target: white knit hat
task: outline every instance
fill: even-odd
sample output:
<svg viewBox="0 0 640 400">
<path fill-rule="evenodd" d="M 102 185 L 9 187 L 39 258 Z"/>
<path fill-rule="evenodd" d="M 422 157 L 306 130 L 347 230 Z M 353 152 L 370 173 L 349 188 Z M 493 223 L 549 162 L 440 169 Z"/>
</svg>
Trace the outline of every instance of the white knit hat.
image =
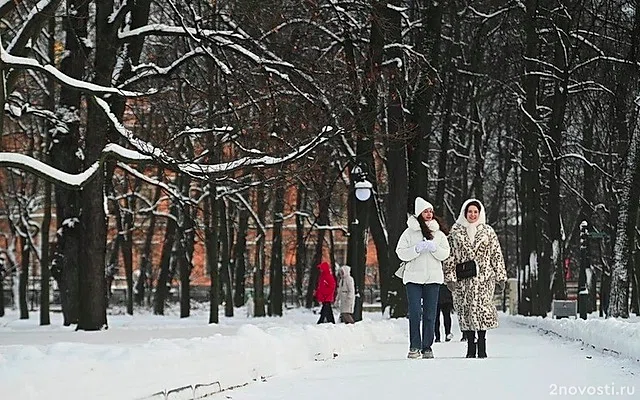
<svg viewBox="0 0 640 400">
<path fill-rule="evenodd" d="M 427 201 L 420 197 L 415 198 L 414 217 L 418 217 L 423 211 L 427 209 L 432 209 L 433 211 L 433 205 Z"/>
</svg>

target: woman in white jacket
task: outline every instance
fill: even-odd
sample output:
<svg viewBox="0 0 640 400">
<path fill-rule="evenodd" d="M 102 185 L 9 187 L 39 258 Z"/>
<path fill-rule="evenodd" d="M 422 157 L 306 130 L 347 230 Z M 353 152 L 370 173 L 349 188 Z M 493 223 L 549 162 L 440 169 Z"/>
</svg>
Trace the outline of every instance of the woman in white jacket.
<svg viewBox="0 0 640 400">
<path fill-rule="evenodd" d="M 409 336 L 410 342 L 408 358 L 433 358 L 432 346 L 434 338 L 435 320 L 440 286 L 444 281 L 442 262 L 450 256 L 449 244 L 446 235 L 449 231 L 441 218 L 435 216 L 432 204 L 419 197 L 415 199 L 414 215 L 408 217 L 407 227 L 399 239 L 396 250 L 399 259 L 405 262 L 404 272 L 402 278 L 406 288 L 408 302 L 409 322 Z M 422 318 L 422 335 L 420 331 L 420 322 Z"/>
</svg>

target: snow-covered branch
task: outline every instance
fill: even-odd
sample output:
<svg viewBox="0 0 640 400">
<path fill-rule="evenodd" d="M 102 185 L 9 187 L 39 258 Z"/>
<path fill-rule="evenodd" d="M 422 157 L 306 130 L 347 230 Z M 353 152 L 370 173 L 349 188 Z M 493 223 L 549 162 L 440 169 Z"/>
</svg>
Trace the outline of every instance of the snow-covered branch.
<svg viewBox="0 0 640 400">
<path fill-rule="evenodd" d="M 182 195 L 179 191 L 173 189 L 165 183 L 153 178 L 148 176 L 123 162 L 118 162 L 117 166 L 128 173 L 145 182 L 154 186 L 157 186 L 161 188 L 168 194 L 173 197 L 173 198 L 185 203 L 190 203 L 193 205 L 197 205 L 197 203 L 194 199 L 187 196 Z"/>
<path fill-rule="evenodd" d="M 468 6 L 467 9 L 471 11 L 471 13 L 478 17 L 483 18 L 485 22 L 490 19 L 495 18 L 514 9 L 518 8 L 518 2 L 514 1 L 511 4 L 490 13 L 484 13 L 478 10 L 472 6 Z"/>
<path fill-rule="evenodd" d="M 101 159 L 97 161 L 84 171 L 76 174 L 69 173 L 56 169 L 41 161 L 29 156 L 21 154 L 5 152 L 0 152 L 0 167 L 11 168 L 17 168 L 31 173 L 55 184 L 72 189 L 80 189 L 90 181 L 100 169 L 101 165 L 108 156 L 123 161 L 135 162 L 152 160 L 150 158 L 134 151 L 126 149 L 116 144 L 109 144 L 103 149 Z"/>
<path fill-rule="evenodd" d="M 152 78 L 164 77 L 168 76 L 182 65 L 195 58 L 205 56 L 210 54 L 201 47 L 199 47 L 183 55 L 166 67 L 161 67 L 152 63 L 141 64 L 133 67 L 132 70 L 133 76 L 119 86 L 121 88 L 125 88 L 133 84 L 138 83 L 146 79 Z M 226 64 L 214 56 L 213 57 L 214 61 L 225 74 L 230 74 L 230 69 Z"/>
<path fill-rule="evenodd" d="M 266 168 L 294 161 L 304 156 L 317 147 L 328 140 L 328 136 L 334 129 L 326 125 L 319 134 L 306 143 L 299 146 L 285 156 L 277 157 L 265 155 L 258 157 L 242 157 L 232 161 L 215 164 L 206 164 L 191 162 L 176 159 L 154 145 L 137 137 L 122 124 L 111 111 L 107 102 L 99 98 L 94 99 L 104 111 L 118 133 L 138 152 L 152 158 L 167 168 L 174 169 L 197 178 L 207 178 L 213 175 L 225 174 L 235 170 L 248 167 L 257 168 Z"/>
<path fill-rule="evenodd" d="M 634 63 L 627 60 L 614 57 L 604 56 L 596 56 L 574 66 L 568 73 L 571 74 L 578 70 L 591 64 L 598 61 L 610 61 L 608 62 L 630 65 L 634 65 Z"/>
<path fill-rule="evenodd" d="M 7 14 L 15 8 L 17 4 L 17 2 L 13 0 L 1 0 L 0 3 L 0 18 L 5 18 Z"/>
<path fill-rule="evenodd" d="M 150 93 L 140 93 L 127 91 L 116 88 L 100 86 L 92 83 L 76 79 L 64 74 L 52 65 L 43 65 L 34 59 L 26 57 L 22 57 L 14 56 L 6 52 L 4 48 L 0 46 L 0 57 L 6 68 L 7 67 L 19 69 L 30 69 L 39 71 L 47 74 L 58 82 L 66 86 L 95 95 L 116 94 L 120 96 L 131 97 L 138 97 L 143 95 L 147 95 Z"/>
<path fill-rule="evenodd" d="M 20 26 L 19 30 L 7 47 L 6 52 L 17 55 L 24 55 L 24 51 L 29 40 L 32 40 L 34 33 L 40 30 L 43 23 L 50 18 L 51 15 L 55 14 L 55 10 L 60 2 L 60 0 L 40 0 L 30 11 L 24 22 Z"/>
</svg>

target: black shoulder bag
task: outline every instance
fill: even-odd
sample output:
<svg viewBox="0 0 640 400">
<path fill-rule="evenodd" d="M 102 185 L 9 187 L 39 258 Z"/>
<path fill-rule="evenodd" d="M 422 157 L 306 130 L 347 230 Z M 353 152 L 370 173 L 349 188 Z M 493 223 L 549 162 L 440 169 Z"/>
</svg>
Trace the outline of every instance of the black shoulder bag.
<svg viewBox="0 0 640 400">
<path fill-rule="evenodd" d="M 471 278 L 477 276 L 477 269 L 475 261 L 471 260 L 465 262 L 456 264 L 456 276 L 458 282 L 462 280 Z"/>
</svg>

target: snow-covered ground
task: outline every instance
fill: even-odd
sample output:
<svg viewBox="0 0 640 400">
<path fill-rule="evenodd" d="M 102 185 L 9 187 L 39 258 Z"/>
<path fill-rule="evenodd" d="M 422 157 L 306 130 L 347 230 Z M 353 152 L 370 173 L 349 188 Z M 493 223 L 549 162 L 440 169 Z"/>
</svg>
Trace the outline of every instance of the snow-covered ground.
<svg viewBox="0 0 640 400">
<path fill-rule="evenodd" d="M 193 398 L 192 385 L 198 385 L 196 396 L 227 388 L 210 399 L 378 399 L 414 397 L 451 400 L 484 397 L 498 399 L 536 399 L 559 396 L 611 398 L 615 397 L 638 398 L 640 394 L 639 382 L 640 323 L 610 320 L 555 320 L 501 315 L 501 327 L 488 333 L 488 360 L 462 358 L 466 344 L 459 341 L 460 333 L 454 322 L 454 341 L 434 344 L 435 360 L 407 360 L 407 320 L 388 320 L 375 313 L 366 314 L 365 321 L 354 325 L 315 325 L 317 316 L 307 310 L 289 310 L 283 318 L 246 318 L 240 308 L 233 319 L 221 317 L 220 325 L 207 325 L 208 312 L 202 308 L 186 319 L 170 316 L 161 317 L 139 313 L 134 316 L 114 315 L 109 317 L 110 330 L 99 332 L 77 332 L 61 326 L 60 315 L 52 314 L 52 326 L 39 328 L 36 314 L 29 320 L 20 321 L 15 311 L 0 319 L 0 391 L 2 399 L 143 399 L 158 392 L 188 386 L 168 398 Z"/>
<path fill-rule="evenodd" d="M 594 313 L 586 320 L 571 318 L 556 319 L 536 317 L 508 316 L 509 320 L 515 323 L 558 335 L 568 339 L 579 341 L 584 344 L 606 352 L 610 352 L 640 361 L 640 318 L 633 316 L 628 319 L 600 318 Z"/>
</svg>

